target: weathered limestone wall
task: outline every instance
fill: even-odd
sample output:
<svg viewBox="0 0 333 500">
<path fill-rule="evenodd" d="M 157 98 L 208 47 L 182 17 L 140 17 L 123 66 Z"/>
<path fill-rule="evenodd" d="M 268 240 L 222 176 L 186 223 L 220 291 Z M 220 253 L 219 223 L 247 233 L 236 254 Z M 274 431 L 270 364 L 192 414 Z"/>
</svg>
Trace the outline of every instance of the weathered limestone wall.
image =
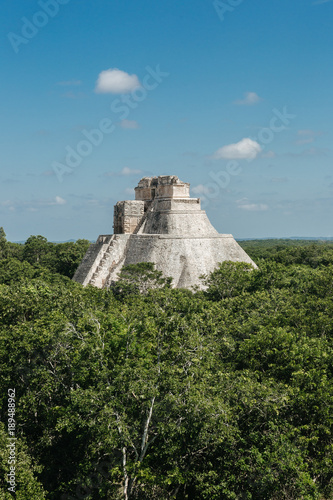
<svg viewBox="0 0 333 500">
<path fill-rule="evenodd" d="M 126 255 L 122 265 L 134 264 L 140 262 L 154 262 L 157 269 L 163 272 L 165 276 L 173 277 L 173 287 L 190 288 L 196 284 L 199 285 L 200 281 L 199 277 L 204 274 L 208 274 L 216 268 L 217 263 L 227 260 L 239 262 L 246 262 L 256 267 L 254 263 L 234 239 L 232 235 L 218 235 L 207 237 L 193 237 L 165 235 L 131 235 L 127 244 Z M 106 286 L 110 285 L 111 281 L 116 281 L 120 268 L 110 273 Z"/>
<path fill-rule="evenodd" d="M 140 228 L 137 234 L 167 234 L 201 236 L 217 235 L 217 232 L 210 222 L 205 212 L 200 208 L 200 199 L 182 198 L 156 198 L 152 203 L 150 209 L 145 215 L 145 219 Z"/>
<path fill-rule="evenodd" d="M 139 233 L 140 234 L 158 234 L 181 235 L 184 237 L 187 235 L 205 236 L 218 234 L 214 227 L 211 225 L 205 212 L 200 210 L 187 212 L 183 211 L 171 210 L 173 211 L 153 211 L 149 213 L 143 226 Z"/>
</svg>

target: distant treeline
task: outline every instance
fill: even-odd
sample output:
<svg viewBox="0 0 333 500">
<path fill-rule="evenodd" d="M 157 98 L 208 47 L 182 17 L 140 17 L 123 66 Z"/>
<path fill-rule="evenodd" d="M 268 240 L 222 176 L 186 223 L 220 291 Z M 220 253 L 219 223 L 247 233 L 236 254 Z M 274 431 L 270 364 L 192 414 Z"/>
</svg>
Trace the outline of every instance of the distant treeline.
<svg viewBox="0 0 333 500">
<path fill-rule="evenodd" d="M 89 240 L 80 239 L 75 242 L 55 243 L 50 242 L 44 237 L 40 235 L 29 237 L 24 244 L 7 242 L 4 228 L 0 227 L 0 257 L 3 261 L 0 271 L 3 281 L 7 275 L 9 280 L 12 279 L 14 273 L 18 276 L 23 274 L 32 278 L 36 273 L 36 269 L 42 268 L 52 273 L 58 273 L 71 278 L 74 274 L 76 269 L 82 260 L 90 244 Z"/>
<path fill-rule="evenodd" d="M 326 265 L 332 262 L 333 250 L 333 241 L 317 240 L 319 241 L 307 240 L 275 239 L 269 239 L 265 240 L 260 240 L 238 241 L 242 247 L 254 260 L 259 259 L 273 259 L 277 262 L 287 265 L 296 264 L 304 264 L 309 265 L 314 268 L 320 265 Z"/>
</svg>

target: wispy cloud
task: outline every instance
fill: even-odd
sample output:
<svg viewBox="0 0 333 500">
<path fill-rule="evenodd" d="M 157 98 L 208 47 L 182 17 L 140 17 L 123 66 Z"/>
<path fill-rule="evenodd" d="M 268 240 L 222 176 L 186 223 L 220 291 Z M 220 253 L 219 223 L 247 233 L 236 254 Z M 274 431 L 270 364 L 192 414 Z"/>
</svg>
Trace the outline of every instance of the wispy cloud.
<svg viewBox="0 0 333 500">
<path fill-rule="evenodd" d="M 200 194 L 209 195 L 210 193 L 210 188 L 202 184 L 198 184 L 200 185 L 195 186 L 192 188 L 191 189 L 192 193 L 196 194 Z"/>
<path fill-rule="evenodd" d="M 237 143 L 232 144 L 224 146 L 219 149 L 214 153 L 213 158 L 214 159 L 255 159 L 262 149 L 259 143 L 249 138 L 244 138 Z"/>
<path fill-rule="evenodd" d="M 123 169 L 119 171 L 113 172 L 105 172 L 103 175 L 103 177 L 126 176 L 141 174 L 143 173 L 143 171 L 139 169 L 132 169 L 128 167 L 123 167 Z"/>
<path fill-rule="evenodd" d="M 84 210 L 89 210 L 89 213 L 93 209 L 97 208 L 101 208 L 109 210 L 113 205 L 113 203 L 109 197 L 104 198 L 100 196 L 98 199 L 94 198 L 94 193 L 86 193 L 82 194 L 72 193 L 70 195 L 73 201 L 71 207 L 72 211 L 81 212 Z"/>
<path fill-rule="evenodd" d="M 139 125 L 137 121 L 133 120 L 127 120 L 125 119 L 120 122 L 120 124 L 121 128 L 126 129 L 138 129 L 139 127 Z"/>
<path fill-rule="evenodd" d="M 124 94 L 132 91 L 141 86 L 140 82 L 136 74 L 131 75 L 117 68 L 111 68 L 100 73 L 96 84 L 95 93 L 101 93 Z"/>
<path fill-rule="evenodd" d="M 248 199 L 244 198 L 240 200 L 237 200 L 237 204 L 238 208 L 247 211 L 267 211 L 269 208 L 267 204 L 259 203 L 250 203 Z"/>
<path fill-rule="evenodd" d="M 303 158 L 321 156 L 319 157 L 327 156 L 328 152 L 328 150 L 326 149 L 322 149 L 313 147 L 304 150 L 299 153 L 288 153 L 284 156 L 288 156 L 294 158 Z"/>
<path fill-rule="evenodd" d="M 68 91 L 61 95 L 61 97 L 69 99 L 80 99 L 87 96 L 86 95 L 84 92 L 78 92 L 76 93 L 72 91 Z"/>
<path fill-rule="evenodd" d="M 273 208 L 275 210 L 281 210 L 285 212 L 283 213 L 289 214 L 297 212 L 303 213 L 306 212 L 310 212 L 313 214 L 314 210 L 322 210 L 320 209 L 330 210 L 332 205 L 332 196 L 322 197 L 309 196 L 308 198 L 288 199 L 280 200 L 276 202 Z"/>
<path fill-rule="evenodd" d="M 300 145 L 312 143 L 315 141 L 315 138 L 322 135 L 322 132 L 318 131 L 318 132 L 313 130 L 307 129 L 303 129 L 305 130 L 298 130 L 297 134 L 299 138 L 296 142 L 297 145 Z"/>
<path fill-rule="evenodd" d="M 22 200 L 5 200 L 0 203 L 0 207 L 6 208 L 11 211 L 25 211 L 36 212 L 41 209 L 44 209 L 48 207 L 65 205 L 68 202 L 60 196 L 55 196 L 54 198 L 48 199 L 35 199 L 30 201 Z"/>
<path fill-rule="evenodd" d="M 233 102 L 237 105 L 242 105 L 249 106 L 254 105 L 258 103 L 262 100 L 255 92 L 246 92 L 243 99 L 239 99 Z"/>
<path fill-rule="evenodd" d="M 48 177 L 55 176 L 55 174 L 54 170 L 50 169 L 51 170 L 46 170 L 41 173 L 40 175 L 44 177 Z"/>
<path fill-rule="evenodd" d="M 266 152 L 265 152 L 260 155 L 262 159 L 263 158 L 272 158 L 276 157 L 276 153 L 274 151 L 270 150 Z"/>
<path fill-rule="evenodd" d="M 138 169 L 132 169 L 128 167 L 124 167 L 121 171 L 121 175 L 130 175 L 141 174 L 142 172 L 142 170 Z"/>
</svg>

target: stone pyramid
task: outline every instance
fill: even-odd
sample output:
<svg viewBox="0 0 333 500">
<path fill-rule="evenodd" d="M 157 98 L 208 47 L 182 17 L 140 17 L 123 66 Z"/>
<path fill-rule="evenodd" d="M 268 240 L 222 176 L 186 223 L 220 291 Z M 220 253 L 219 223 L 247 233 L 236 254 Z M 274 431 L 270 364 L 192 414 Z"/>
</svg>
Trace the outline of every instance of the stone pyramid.
<svg viewBox="0 0 333 500">
<path fill-rule="evenodd" d="M 122 266 L 143 262 L 153 262 L 164 275 L 173 278 L 173 287 L 190 288 L 195 285 L 200 285 L 200 276 L 211 272 L 223 261 L 247 262 L 257 267 L 235 240 L 231 234 L 219 234 L 210 222 L 204 210 L 201 210 L 200 198 L 190 198 L 189 184 L 183 182 L 176 176 L 161 176 L 157 177 L 143 177 L 135 189 L 135 200 L 118 202 L 114 208 L 114 235 L 100 235 L 95 244 L 91 245 L 76 272 L 73 279 L 85 286 L 90 284 L 100 288 L 108 287 L 117 279 Z"/>
</svg>

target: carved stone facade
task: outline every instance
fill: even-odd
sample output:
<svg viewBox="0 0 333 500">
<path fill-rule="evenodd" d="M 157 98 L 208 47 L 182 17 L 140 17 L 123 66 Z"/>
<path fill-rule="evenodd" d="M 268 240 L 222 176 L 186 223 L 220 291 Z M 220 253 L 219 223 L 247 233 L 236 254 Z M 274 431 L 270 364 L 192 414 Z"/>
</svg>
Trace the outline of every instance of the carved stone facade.
<svg viewBox="0 0 333 500">
<path fill-rule="evenodd" d="M 190 195 L 189 190 L 190 185 L 179 180 L 178 176 L 160 176 L 158 177 L 144 177 L 135 189 L 135 199 L 138 200 L 151 201 L 158 198 L 189 198 Z"/>
<path fill-rule="evenodd" d="M 135 200 L 136 201 L 122 201 L 118 202 L 114 207 L 114 234 L 132 234 L 135 230 L 142 218 L 144 214 L 144 202 Z"/>
<path fill-rule="evenodd" d="M 195 285 L 202 286 L 200 276 L 211 273 L 221 262 L 228 260 L 248 263 L 255 267 L 257 266 L 237 243 L 231 234 L 219 234 L 209 221 L 205 211 L 201 209 L 199 198 L 190 198 L 189 184 L 179 180 L 177 176 L 143 177 L 135 189 L 135 200 L 117 202 L 114 211 L 114 235 L 101 235 L 95 244 L 90 246 L 73 279 L 85 285 L 90 284 L 101 288 L 110 286 L 117 279 L 122 266 L 142 262 L 154 262 L 157 269 L 173 279 L 173 287 L 190 288 Z"/>
</svg>

